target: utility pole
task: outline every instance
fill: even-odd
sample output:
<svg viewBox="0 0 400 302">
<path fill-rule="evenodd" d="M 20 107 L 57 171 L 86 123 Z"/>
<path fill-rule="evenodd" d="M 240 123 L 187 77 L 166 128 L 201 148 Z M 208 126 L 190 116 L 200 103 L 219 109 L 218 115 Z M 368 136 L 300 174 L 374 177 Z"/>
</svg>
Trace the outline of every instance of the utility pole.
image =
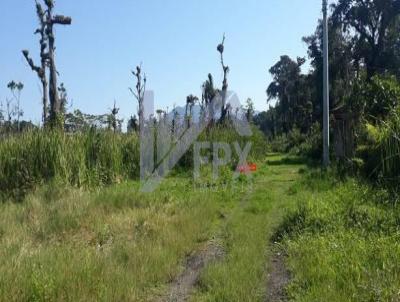
<svg viewBox="0 0 400 302">
<path fill-rule="evenodd" d="M 329 112 L 330 108 L 329 103 L 329 54 L 328 31 L 328 5 L 327 0 L 323 0 L 323 166 L 325 167 L 329 166 L 330 162 L 329 157 L 329 145 L 330 141 L 329 136 Z"/>
</svg>

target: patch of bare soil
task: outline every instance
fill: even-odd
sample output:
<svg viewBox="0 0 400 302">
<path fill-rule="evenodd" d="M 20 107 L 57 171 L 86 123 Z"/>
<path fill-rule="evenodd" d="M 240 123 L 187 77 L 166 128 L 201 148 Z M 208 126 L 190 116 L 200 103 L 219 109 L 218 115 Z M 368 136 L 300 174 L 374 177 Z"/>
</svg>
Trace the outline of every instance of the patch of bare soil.
<svg viewBox="0 0 400 302">
<path fill-rule="evenodd" d="M 266 298 L 265 302 L 284 302 L 288 301 L 285 291 L 285 289 L 288 284 L 290 280 L 290 275 L 288 270 L 286 269 L 284 261 L 284 256 L 281 252 L 277 251 L 273 251 L 273 253 L 271 257 L 268 278 Z"/>
<path fill-rule="evenodd" d="M 163 297 L 158 301 L 169 302 L 179 302 L 188 301 L 193 291 L 202 271 L 209 263 L 222 259 L 224 255 L 223 247 L 213 240 L 208 243 L 203 249 L 198 251 L 193 255 L 188 258 L 186 264 L 185 269 L 181 275 L 170 285 L 169 292 Z"/>
</svg>

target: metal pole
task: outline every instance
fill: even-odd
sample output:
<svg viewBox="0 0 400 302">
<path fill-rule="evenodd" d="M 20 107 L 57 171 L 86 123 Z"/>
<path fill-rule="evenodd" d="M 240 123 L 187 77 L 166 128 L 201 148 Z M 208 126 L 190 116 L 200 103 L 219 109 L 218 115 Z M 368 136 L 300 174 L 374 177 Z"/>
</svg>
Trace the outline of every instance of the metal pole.
<svg viewBox="0 0 400 302">
<path fill-rule="evenodd" d="M 326 167 L 330 164 L 329 155 L 329 114 L 329 79 L 329 54 L 328 31 L 327 0 L 323 0 L 323 166 Z"/>
</svg>

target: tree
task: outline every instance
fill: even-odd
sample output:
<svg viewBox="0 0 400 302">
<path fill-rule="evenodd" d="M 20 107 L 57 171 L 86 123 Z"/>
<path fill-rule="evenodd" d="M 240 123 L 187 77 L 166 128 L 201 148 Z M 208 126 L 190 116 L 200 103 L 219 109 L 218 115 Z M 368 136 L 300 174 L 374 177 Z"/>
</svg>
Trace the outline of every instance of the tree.
<svg viewBox="0 0 400 302">
<path fill-rule="evenodd" d="M 156 115 L 157 113 L 158 122 L 161 124 L 164 120 L 165 122 L 166 113 L 167 112 L 161 109 L 157 109 L 159 110 L 156 110 Z"/>
<path fill-rule="evenodd" d="M 40 27 L 34 32 L 41 36 L 40 41 L 41 66 L 39 67 L 35 65 L 33 61 L 29 56 L 29 50 L 23 50 L 22 52 L 32 70 L 37 73 L 42 83 L 43 95 L 43 120 L 46 124 L 47 113 L 47 92 L 50 102 L 50 110 L 49 121 L 52 127 L 62 127 L 61 116 L 62 105 L 58 94 L 57 77 L 58 74 L 55 61 L 55 40 L 54 25 L 70 25 L 72 22 L 72 18 L 61 15 L 54 15 L 54 0 L 44 0 L 44 4 L 47 6 L 45 11 L 39 2 L 36 2 L 36 9 L 39 20 Z M 46 74 L 46 66 L 49 70 L 49 81 L 47 81 Z M 47 83 L 49 83 L 49 90 L 47 91 Z"/>
<path fill-rule="evenodd" d="M 120 108 L 117 108 L 116 106 L 116 102 L 114 99 L 114 103 L 113 108 L 110 109 L 110 113 L 108 116 L 108 125 L 109 129 L 112 129 L 114 133 L 115 133 L 120 130 L 120 125 L 122 124 L 122 120 L 119 120 L 117 116 L 119 112 Z"/>
<path fill-rule="evenodd" d="M 39 39 L 40 47 L 40 54 L 41 62 L 40 66 L 36 66 L 33 61 L 29 56 L 29 50 L 23 50 L 22 52 L 28 64 L 34 72 L 36 72 L 42 84 L 42 101 L 43 107 L 42 120 L 45 125 L 48 117 L 48 81 L 46 75 L 46 70 L 48 59 L 47 53 L 48 43 L 48 38 L 46 34 L 46 15 L 40 3 L 36 1 L 36 11 L 39 21 L 39 28 L 34 33 L 40 35 L 40 41 Z"/>
<path fill-rule="evenodd" d="M 171 133 L 173 137 L 177 132 L 179 124 L 179 112 L 177 110 L 175 104 L 174 107 L 172 111 L 172 118 Z"/>
<path fill-rule="evenodd" d="M 77 109 L 72 112 L 67 113 L 65 116 L 65 131 L 71 133 L 87 131 L 90 129 L 102 129 L 106 128 L 111 129 L 113 125 L 110 125 L 110 114 L 104 114 L 98 115 L 86 114 L 82 112 L 78 109 Z"/>
<path fill-rule="evenodd" d="M 334 24 L 340 28 L 351 37 L 354 47 L 354 58 L 358 64 L 364 63 L 366 68 L 368 80 L 378 73 L 382 74 L 388 72 L 399 75 L 400 60 L 398 51 L 399 47 L 400 17 L 400 0 L 373 0 L 368 1 L 362 0 L 339 0 L 333 7 L 333 16 Z"/>
<path fill-rule="evenodd" d="M 276 108 L 270 106 L 268 110 L 260 113 L 255 116 L 254 119 L 254 124 L 258 126 L 259 127 L 261 131 L 263 131 L 266 136 L 270 138 L 275 138 L 279 128 L 279 126 L 276 121 Z"/>
<path fill-rule="evenodd" d="M 139 126 L 139 131 L 143 131 L 145 123 L 144 116 L 144 101 L 146 86 L 146 75 L 142 76 L 142 69 L 141 65 L 136 67 L 136 72 L 132 70 L 132 73 L 136 79 L 136 82 L 135 91 L 131 88 L 129 88 L 129 89 L 138 102 L 138 106 Z"/>
<path fill-rule="evenodd" d="M 193 108 L 195 104 L 199 99 L 195 96 L 191 94 L 192 95 L 187 96 L 186 103 L 185 115 L 187 123 L 187 128 L 189 128 L 191 127 L 193 111 Z"/>
<path fill-rule="evenodd" d="M 388 119 L 389 116 L 393 109 L 398 107 L 400 103 L 400 82 L 393 76 L 380 76 L 376 75 L 369 81 L 362 81 L 361 84 L 362 85 L 361 89 L 357 91 L 357 95 L 353 95 L 353 99 L 358 99 L 359 104 L 363 109 L 364 117 L 370 124 L 379 124 Z"/>
<path fill-rule="evenodd" d="M 57 72 L 55 60 L 55 42 L 54 25 L 70 25 L 72 21 L 70 17 L 66 17 L 61 15 L 57 15 L 53 16 L 54 2 L 53 0 L 44 0 L 47 7 L 47 16 L 46 33 L 48 40 L 49 45 L 48 49 L 49 73 L 49 94 L 51 110 L 50 113 L 50 119 L 51 123 L 55 126 L 61 126 L 61 116 L 60 118 L 62 104 L 59 98 L 58 92 L 57 79 Z"/>
<path fill-rule="evenodd" d="M 138 132 L 139 129 L 138 120 L 136 116 L 135 114 L 133 117 L 132 115 L 128 121 L 127 130 L 128 133 L 137 132 Z"/>
<path fill-rule="evenodd" d="M 211 74 L 208 74 L 208 76 L 207 80 L 203 83 L 202 88 L 201 114 L 202 118 L 208 118 L 210 121 L 211 125 L 215 117 L 215 112 L 212 103 L 217 93 L 217 91 L 214 86 L 214 83 L 213 78 Z M 205 116 L 208 111 L 210 115 L 211 116 L 207 117 Z"/>
<path fill-rule="evenodd" d="M 303 118 L 298 109 L 307 101 L 302 97 L 301 88 L 304 81 L 304 75 L 301 75 L 301 67 L 306 61 L 302 58 L 297 58 L 297 61 L 294 61 L 287 56 L 281 56 L 280 60 L 270 69 L 270 72 L 273 77 L 273 82 L 267 87 L 268 103 L 273 99 L 279 100 L 276 105 L 278 115 L 282 121 L 283 129 L 284 133 L 288 133 L 295 124 Z"/>
<path fill-rule="evenodd" d="M 217 49 L 220 54 L 220 60 L 223 72 L 223 79 L 221 95 L 222 99 L 221 106 L 221 115 L 220 120 L 221 122 L 225 121 L 228 111 L 228 107 L 226 103 L 227 92 L 228 88 L 228 83 L 227 78 L 229 71 L 229 67 L 225 65 L 224 61 L 223 52 L 224 54 L 225 33 L 223 36 L 222 42 L 218 45 Z"/>
<path fill-rule="evenodd" d="M 250 122 L 252 121 L 255 110 L 254 109 L 254 104 L 251 98 L 248 98 L 246 102 L 245 113 L 246 111 L 246 118 L 248 122 Z"/>
<path fill-rule="evenodd" d="M 353 57 L 353 45 L 350 39 L 344 35 L 342 31 L 336 27 L 330 22 L 328 26 L 329 32 L 329 60 L 330 82 L 330 98 L 331 110 L 343 105 L 350 93 L 352 84 L 358 73 L 360 72 L 356 62 Z M 319 120 L 322 112 L 321 103 L 322 97 L 323 59 L 323 54 L 322 43 L 323 39 L 322 24 L 319 23 L 314 34 L 302 39 L 308 46 L 308 55 L 311 60 L 311 65 L 312 69 L 309 75 L 309 92 L 311 96 L 313 109 L 315 118 Z"/>
<path fill-rule="evenodd" d="M 13 111 L 17 118 L 17 131 L 20 131 L 20 118 L 23 114 L 22 110 L 20 108 L 20 101 L 21 91 L 22 91 L 24 87 L 23 83 L 19 82 L 12 81 L 8 83 L 7 87 L 10 89 L 13 96 L 13 98 L 16 102 L 16 105 Z M 10 119 L 9 122 L 11 122 Z"/>
<path fill-rule="evenodd" d="M 68 99 L 68 95 L 66 87 L 65 88 L 64 83 L 61 83 L 59 87 L 58 86 L 58 90 L 60 101 L 61 106 L 60 109 L 60 115 L 61 113 L 64 117 L 67 111 Z"/>
</svg>

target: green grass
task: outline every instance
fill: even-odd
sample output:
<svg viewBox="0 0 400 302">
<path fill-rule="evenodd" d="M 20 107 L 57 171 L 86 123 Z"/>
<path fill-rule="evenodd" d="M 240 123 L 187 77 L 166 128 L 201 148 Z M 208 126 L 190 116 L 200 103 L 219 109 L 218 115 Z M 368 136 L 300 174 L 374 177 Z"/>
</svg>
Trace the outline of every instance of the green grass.
<svg viewBox="0 0 400 302">
<path fill-rule="evenodd" d="M 397 186 L 399 182 L 400 158 L 400 140 L 399 136 L 400 124 L 400 106 L 391 112 L 390 117 L 380 128 L 379 139 L 379 146 L 381 153 L 381 168 L 384 176 L 386 177 Z"/>
<path fill-rule="evenodd" d="M 35 130 L 4 138 L 0 142 L 0 200 L 11 198 L 21 200 L 28 193 L 40 185 L 53 181 L 79 187 L 95 187 L 115 183 L 123 179 L 134 178 L 139 175 L 139 151 L 137 135 L 117 134 L 105 131 L 100 132 L 92 131 L 70 135 L 56 131 Z"/>
<path fill-rule="evenodd" d="M 340 181 L 331 173 L 315 171 L 305 167 L 301 159 L 283 157 L 277 154 L 269 154 L 266 161 L 259 162 L 259 170 L 250 181 L 242 176 L 237 184 L 229 182 L 233 172 L 226 168 L 221 171 L 222 178 L 217 182 L 211 181 L 209 168 L 205 167 L 201 183 L 192 180 L 188 174 L 177 171 L 153 194 L 138 193 L 139 182 L 131 181 L 89 191 L 58 182 L 48 184 L 27 195 L 22 203 L 4 202 L 0 206 L 0 301 L 153 301 L 168 291 L 168 285 L 184 269 L 185 259 L 214 237 L 224 246 L 224 258 L 205 267 L 191 297 L 191 301 L 265 301 L 271 249 L 275 240 L 287 256 L 286 264 L 292 276 L 287 292 L 291 301 L 400 301 L 400 207 L 387 191 L 372 188 L 353 179 Z"/>
<path fill-rule="evenodd" d="M 224 260 L 208 267 L 202 276 L 197 294 L 193 297 L 193 301 L 265 301 L 268 266 L 269 240 L 275 228 L 281 221 L 285 203 L 290 202 L 290 185 L 297 180 L 299 170 L 302 166 L 299 161 L 289 160 L 285 161 L 279 155 L 269 156 L 269 165 L 262 165 L 260 170 L 256 176 L 252 191 L 233 212 L 223 231 L 223 241 L 227 254 Z M 282 165 L 283 161 L 291 164 Z"/>
<path fill-rule="evenodd" d="M 281 172 L 279 167 L 266 167 L 262 167 L 251 182 L 242 177 L 236 185 L 228 186 L 231 172 L 223 171 L 223 182 L 207 182 L 210 176 L 203 176 L 208 190 L 201 189 L 193 190 L 193 185 L 198 185 L 185 175 L 178 174 L 166 180 L 156 192 L 149 194 L 138 193 L 138 182 L 130 182 L 90 191 L 68 187 L 48 185 L 28 195 L 22 203 L 5 202 L 0 207 L 0 301 L 151 301 L 166 291 L 168 284 L 182 271 L 185 258 L 215 236 L 223 242 L 226 249 L 226 259 L 206 270 L 202 276 L 201 287 L 194 297 L 199 300 L 238 301 L 251 300 L 255 297 L 261 299 L 265 284 L 268 236 L 277 220 L 277 198 L 280 190 L 286 194 L 286 187 L 268 192 L 266 186 L 274 187 L 274 182 L 287 184 L 294 176 L 298 169 L 289 165 Z M 248 195 L 247 190 L 253 185 L 254 190 Z"/>
<path fill-rule="evenodd" d="M 193 191 L 191 182 L 187 179 L 170 178 L 157 192 L 147 195 L 137 193 L 137 184 L 131 183 L 123 184 L 89 193 L 76 189 L 56 189 L 49 187 L 30 195 L 22 204 L 8 203 L 1 205 L 0 216 L 0 301 L 146 301 L 163 291 L 167 283 L 179 273 L 183 259 L 211 237 L 220 223 L 221 213 L 230 211 L 240 196 L 240 192 L 223 191 L 219 192 Z"/>
<path fill-rule="evenodd" d="M 44 184 L 52 182 L 64 185 L 87 188 L 94 188 L 117 183 L 127 180 L 137 180 L 139 176 L 140 158 L 139 146 L 140 141 L 136 133 L 129 134 L 115 133 L 108 131 L 93 130 L 82 133 L 67 134 L 58 131 L 34 130 L 0 139 L 0 202 L 9 199 L 22 201 L 26 195 Z M 252 137 L 242 137 L 232 129 L 216 125 L 211 131 L 202 133 L 200 140 L 231 143 L 238 142 L 243 149 L 247 142 L 252 143 L 252 148 L 248 160 L 256 160 L 264 156 L 267 145 L 260 131 L 254 128 Z M 193 148 L 189 148 L 180 161 L 177 170 L 187 170 L 193 166 Z M 238 156 L 233 151 L 231 165 L 237 164 Z"/>
<path fill-rule="evenodd" d="M 288 289 L 289 296 L 292 301 L 400 301 L 400 269 L 400 207 L 391 201 L 386 191 L 373 189 L 354 180 L 347 180 L 343 182 L 338 182 L 331 176 L 322 173 L 312 173 L 304 178 L 302 182 L 297 185 L 297 201 L 292 207 L 278 231 L 276 236 L 283 239 L 282 244 L 288 255 L 287 264 L 292 273 L 293 279 Z"/>
</svg>

